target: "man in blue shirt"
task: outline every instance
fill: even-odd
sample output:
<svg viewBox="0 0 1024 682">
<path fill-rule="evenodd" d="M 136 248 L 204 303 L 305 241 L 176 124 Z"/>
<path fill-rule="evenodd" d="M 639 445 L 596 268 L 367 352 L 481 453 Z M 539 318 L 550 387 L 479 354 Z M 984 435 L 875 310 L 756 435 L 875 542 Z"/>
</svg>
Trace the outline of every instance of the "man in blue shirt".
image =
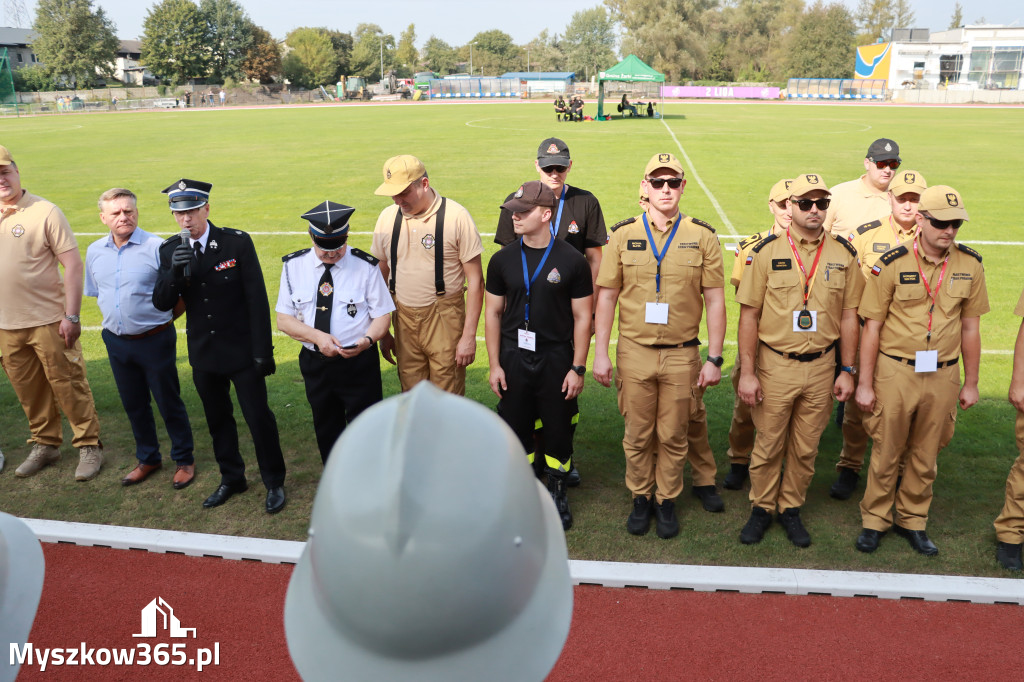
<svg viewBox="0 0 1024 682">
<path fill-rule="evenodd" d="M 150 399 L 152 393 L 165 423 L 171 442 L 171 456 L 176 465 L 172 487 L 179 489 L 188 486 L 194 478 L 193 439 L 189 419 L 181 397 L 177 370 L 176 337 L 172 311 L 159 311 L 152 304 L 152 294 L 158 274 L 160 238 L 139 228 L 136 196 L 126 188 L 112 188 L 99 198 L 100 220 L 111 230 L 109 235 L 94 242 L 87 249 L 85 272 L 85 295 L 95 297 L 103 316 L 102 339 L 106 345 L 112 372 L 136 442 L 137 466 L 121 480 L 124 486 L 140 483 L 163 466 Z"/>
</svg>

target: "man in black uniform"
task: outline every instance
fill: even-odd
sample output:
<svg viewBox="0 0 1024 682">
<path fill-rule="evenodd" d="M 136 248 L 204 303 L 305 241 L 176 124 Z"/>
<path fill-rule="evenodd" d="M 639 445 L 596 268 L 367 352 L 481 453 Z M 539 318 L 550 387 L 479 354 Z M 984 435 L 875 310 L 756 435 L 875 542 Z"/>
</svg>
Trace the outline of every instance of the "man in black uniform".
<svg viewBox="0 0 1024 682">
<path fill-rule="evenodd" d="M 259 261 L 250 237 L 243 231 L 217 227 L 208 221 L 210 184 L 183 178 L 165 189 L 172 213 L 182 229 L 182 235 L 167 239 L 160 247 L 160 267 L 152 302 L 158 310 L 170 310 L 183 298 L 187 315 L 186 334 L 194 384 L 203 404 L 217 462 L 221 472 L 221 484 L 203 503 L 204 507 L 217 507 L 247 487 L 229 389 L 233 383 L 240 407 L 251 434 L 263 482 L 267 489 L 265 511 L 275 514 L 285 506 L 284 480 L 285 468 L 275 417 L 268 404 L 265 377 L 275 372 L 268 299 Z"/>
<path fill-rule="evenodd" d="M 577 397 L 582 389 L 590 338 L 593 285 L 584 259 L 574 248 L 551 235 L 550 220 L 557 201 L 553 192 L 543 182 L 531 181 L 523 185 L 502 207 L 511 212 L 519 241 L 505 247 L 490 259 L 486 278 L 485 335 L 489 361 L 489 384 L 500 400 L 498 412 L 518 436 L 532 464 L 536 456 L 533 434 L 534 420 L 538 415 L 545 425 L 545 464 L 549 488 L 566 531 L 573 521 L 566 493 L 572 450 L 572 421 L 577 412 Z"/>
<path fill-rule="evenodd" d="M 308 222 L 313 246 L 284 256 L 278 300 L 276 306 L 278 329 L 304 345 L 299 355 L 299 364 L 312 414 L 317 443 L 324 464 L 344 428 L 363 411 L 383 398 L 377 341 L 387 334 L 394 305 L 376 258 L 358 249 L 347 247 L 349 220 L 355 208 L 327 201 L 300 216 Z"/>
</svg>

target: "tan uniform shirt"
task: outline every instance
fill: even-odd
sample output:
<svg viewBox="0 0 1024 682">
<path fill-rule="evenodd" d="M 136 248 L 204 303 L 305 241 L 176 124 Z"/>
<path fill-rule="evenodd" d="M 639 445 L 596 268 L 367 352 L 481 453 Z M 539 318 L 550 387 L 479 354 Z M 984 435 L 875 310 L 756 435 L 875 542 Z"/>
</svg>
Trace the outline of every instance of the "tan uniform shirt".
<svg viewBox="0 0 1024 682">
<path fill-rule="evenodd" d="M 396 278 L 396 302 L 409 307 L 426 307 L 438 299 L 434 281 L 436 245 L 435 240 L 436 215 L 441 203 L 441 196 L 434 189 L 434 201 L 422 215 L 404 217 L 397 250 L 398 268 L 390 263 L 392 235 L 396 213 L 400 210 L 397 204 L 382 210 L 375 225 L 371 249 L 372 255 L 388 264 Z M 466 279 L 463 264 L 480 255 L 483 251 L 480 235 L 468 211 L 462 206 L 449 198 L 446 202 L 444 226 L 443 267 L 446 296 L 462 295 Z"/>
<path fill-rule="evenodd" d="M 730 283 L 738 289 L 744 271 L 746 260 L 753 248 L 771 234 L 783 235 L 784 231 L 775 224 L 769 229 L 750 236 L 739 243 L 734 261 L 730 279 Z"/>
<path fill-rule="evenodd" d="M 912 226 L 910 230 L 906 231 L 894 220 L 891 215 L 887 218 L 870 222 L 857 228 L 850 236 L 860 259 L 860 266 L 865 278 L 869 275 L 872 268 L 880 257 L 887 251 L 913 239 L 916 234 L 916 225 Z"/>
<path fill-rule="evenodd" d="M 779 351 L 800 354 L 822 351 L 839 337 L 843 309 L 857 308 L 864 286 L 864 279 L 856 270 L 857 259 L 851 245 L 841 238 L 834 238 L 825 233 L 813 241 L 802 240 L 794 233 L 793 238 L 806 271 L 810 275 L 819 244 L 825 242 L 809 294 L 807 309 L 817 313 L 816 332 L 795 332 L 793 313 L 803 309 L 803 276 L 786 235 L 766 239 L 748 255 L 746 272 L 735 298 L 739 303 L 761 309 L 758 331 L 760 341 Z"/>
<path fill-rule="evenodd" d="M 860 316 L 884 322 L 878 339 L 880 352 L 906 359 L 915 359 L 917 351 L 938 350 L 937 361 L 944 362 L 957 358 L 961 351 L 961 318 L 979 317 L 990 310 L 981 257 L 968 247 L 956 243 L 948 252 L 949 262 L 939 290 L 932 317 L 931 342 L 926 341 L 931 301 L 921 278 L 922 271 L 934 293 L 944 262 L 932 263 L 919 251 L 920 260 L 914 256 L 912 242 L 886 253 L 872 269 L 859 311 Z"/>
<path fill-rule="evenodd" d="M 648 240 L 642 216 L 612 232 L 596 281 L 597 286 L 619 289 L 619 334 L 643 345 L 680 344 L 697 337 L 704 307 L 702 289 L 724 287 L 724 267 L 720 244 L 714 230 L 690 217 L 683 217 L 676 233 L 662 261 L 660 302 L 669 304 L 668 324 L 654 324 L 645 322 L 646 304 L 655 302 L 657 262 Z M 651 224 L 651 231 L 658 252 L 663 250 L 671 232 L 674 217 L 664 233 Z"/>
<path fill-rule="evenodd" d="M 26 191 L 15 205 L 0 207 L 0 329 L 9 330 L 25 329 L 51 324 L 63 318 L 65 306 L 65 294 L 57 255 L 78 248 L 69 223 L 60 209 L 53 204 Z"/>
<path fill-rule="evenodd" d="M 827 212 L 824 228 L 835 235 L 846 237 L 858 227 L 875 220 L 880 220 L 891 214 L 891 206 L 886 192 L 877 193 L 866 181 L 866 174 L 857 179 L 839 184 L 831 189 L 831 204 Z"/>
</svg>

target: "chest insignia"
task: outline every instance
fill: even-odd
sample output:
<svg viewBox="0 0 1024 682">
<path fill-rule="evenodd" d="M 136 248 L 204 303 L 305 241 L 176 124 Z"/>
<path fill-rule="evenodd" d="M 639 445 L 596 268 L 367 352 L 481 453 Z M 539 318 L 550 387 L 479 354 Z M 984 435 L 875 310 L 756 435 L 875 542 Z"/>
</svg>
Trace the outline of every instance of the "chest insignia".
<svg viewBox="0 0 1024 682">
<path fill-rule="evenodd" d="M 210 249 L 214 250 L 218 250 L 219 246 L 216 240 L 210 240 L 208 245 Z"/>
<path fill-rule="evenodd" d="M 575 234 L 579 234 L 579 228 L 576 222 L 573 220 L 567 229 L 568 233 Z"/>
<path fill-rule="evenodd" d="M 16 225 L 12 227 L 11 232 L 15 238 L 22 237 L 25 232 L 25 228 L 20 224 L 16 224 Z"/>
<path fill-rule="evenodd" d="M 219 272 L 228 269 L 236 267 L 237 263 L 236 259 L 231 259 L 217 264 L 214 269 Z"/>
<path fill-rule="evenodd" d="M 328 282 L 324 282 L 319 288 L 318 290 L 321 296 L 326 297 L 331 296 L 334 290 L 332 285 Z"/>
<path fill-rule="evenodd" d="M 792 260 L 787 258 L 782 259 L 772 259 L 772 270 L 778 271 L 781 270 L 792 270 Z"/>
<path fill-rule="evenodd" d="M 553 268 L 548 274 L 546 278 L 548 282 L 553 284 L 557 284 L 561 282 L 561 277 L 559 272 L 557 268 Z"/>
<path fill-rule="evenodd" d="M 421 243 L 425 249 L 430 249 L 434 246 L 435 242 L 434 236 L 431 234 L 427 234 L 421 239 Z"/>
<path fill-rule="evenodd" d="M 346 307 L 347 314 L 351 317 L 355 317 L 357 311 L 357 307 L 354 303 L 350 302 Z"/>
</svg>

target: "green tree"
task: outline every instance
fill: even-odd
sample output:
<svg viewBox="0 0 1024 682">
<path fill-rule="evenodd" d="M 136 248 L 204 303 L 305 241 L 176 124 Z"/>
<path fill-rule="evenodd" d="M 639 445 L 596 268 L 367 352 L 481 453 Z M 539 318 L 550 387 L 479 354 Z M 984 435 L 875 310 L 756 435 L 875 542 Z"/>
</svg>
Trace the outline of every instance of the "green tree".
<svg viewBox="0 0 1024 682">
<path fill-rule="evenodd" d="M 282 70 L 285 77 L 291 82 L 304 88 L 311 89 L 320 85 L 332 83 L 336 73 L 336 56 L 332 42 L 324 29 L 304 27 L 300 27 L 289 33 L 285 41 L 289 50 L 282 59 Z"/>
<path fill-rule="evenodd" d="M 43 64 L 34 64 L 17 69 L 12 70 L 14 89 L 18 92 L 26 92 L 51 91 L 57 89 L 47 69 Z"/>
<path fill-rule="evenodd" d="M 953 11 L 948 28 L 953 29 L 961 27 L 964 25 L 963 16 L 963 8 L 960 2 L 956 2 Z"/>
<path fill-rule="evenodd" d="M 477 33 L 472 40 L 460 49 L 460 58 L 467 63 L 471 61 L 476 74 L 483 75 L 497 76 L 506 72 L 519 70 L 520 52 L 510 35 L 498 29 L 494 29 Z M 470 55 L 470 43 L 474 44 Z"/>
<path fill-rule="evenodd" d="M 852 15 L 843 5 L 837 2 L 827 5 L 820 0 L 816 0 L 815 4 L 808 9 L 798 23 L 791 41 L 787 69 L 787 77 L 816 78 L 849 78 L 853 76 L 856 46 L 856 24 Z"/>
<path fill-rule="evenodd" d="M 330 39 L 335 53 L 335 58 L 337 66 L 335 73 L 334 80 L 337 81 L 342 75 L 348 75 L 353 45 L 353 38 L 351 34 L 324 28 L 323 30 Z"/>
<path fill-rule="evenodd" d="M 600 71 L 616 64 L 617 60 L 614 50 L 616 40 L 612 21 L 604 7 L 599 6 L 589 9 L 575 12 L 563 35 L 562 45 L 567 61 L 568 70 L 576 71 L 578 77 L 582 74 L 585 81 Z"/>
<path fill-rule="evenodd" d="M 205 77 L 209 68 L 210 52 L 206 21 L 199 9 L 191 0 L 163 0 L 150 8 L 144 21 L 141 45 L 141 62 L 157 77 L 177 83 L 183 83 L 195 78 Z"/>
<path fill-rule="evenodd" d="M 217 82 L 223 83 L 226 78 L 238 79 L 243 75 L 242 64 L 249 52 L 254 40 L 254 26 L 243 7 L 234 0 L 201 0 L 200 9 L 206 23 L 210 50 L 210 78 Z"/>
<path fill-rule="evenodd" d="M 58 82 L 63 81 L 74 89 L 83 86 L 89 87 L 98 74 L 111 75 L 119 44 L 114 23 L 107 18 L 102 8 L 93 9 L 91 0 L 39 0 L 36 10 L 36 17 L 33 27 L 38 34 L 32 46 L 52 78 Z"/>
<path fill-rule="evenodd" d="M 895 0 L 893 7 L 893 16 L 894 14 L 893 28 L 912 28 L 915 21 L 915 14 L 912 8 L 909 0 Z"/>
<path fill-rule="evenodd" d="M 397 72 L 400 77 L 409 77 L 418 70 L 419 60 L 419 56 L 414 43 L 416 38 L 415 28 L 414 24 L 410 24 L 400 37 L 395 56 L 395 60 L 397 64 Z"/>
<path fill-rule="evenodd" d="M 787 42 L 792 38 L 793 30 L 803 11 L 803 1 L 790 2 L 786 0 L 739 0 L 716 14 L 709 11 L 705 16 L 708 33 L 714 34 L 723 46 L 724 52 L 720 65 L 728 80 L 763 82 L 782 78 L 788 51 Z"/>
<path fill-rule="evenodd" d="M 424 45 L 423 54 L 423 61 L 426 68 L 442 75 L 448 75 L 456 72 L 458 58 L 456 50 L 444 41 L 432 35 Z"/>
<path fill-rule="evenodd" d="M 379 25 L 363 23 L 358 25 L 354 34 L 354 43 L 351 60 L 350 71 L 355 75 L 370 79 L 379 78 L 382 70 L 386 72 L 394 69 L 394 58 L 395 40 L 391 34 L 385 34 Z M 380 61 L 383 55 L 383 69 Z"/>
<path fill-rule="evenodd" d="M 551 37 L 545 28 L 539 35 L 523 47 L 527 52 L 527 66 L 530 71 L 544 71 L 555 72 L 568 70 L 566 57 L 561 48 L 561 44 L 557 35 Z"/>
<path fill-rule="evenodd" d="M 895 21 L 895 17 L 892 0 L 860 0 L 855 16 L 861 30 L 858 40 L 859 44 L 871 44 L 886 39 L 888 33 Z"/>
<path fill-rule="evenodd" d="M 613 18 L 621 24 L 624 30 L 621 45 L 621 54 L 634 54 L 656 69 L 664 73 L 668 81 L 679 81 L 688 77 L 703 78 L 702 70 L 706 62 L 707 37 L 705 32 L 706 14 L 718 7 L 719 0 L 605 0 L 605 4 L 611 12 Z"/>
<path fill-rule="evenodd" d="M 254 25 L 252 33 L 253 40 L 248 50 L 240 64 L 240 69 L 246 78 L 265 84 L 273 82 L 274 77 L 282 73 L 282 66 L 280 52 L 277 42 L 265 29 Z"/>
</svg>

